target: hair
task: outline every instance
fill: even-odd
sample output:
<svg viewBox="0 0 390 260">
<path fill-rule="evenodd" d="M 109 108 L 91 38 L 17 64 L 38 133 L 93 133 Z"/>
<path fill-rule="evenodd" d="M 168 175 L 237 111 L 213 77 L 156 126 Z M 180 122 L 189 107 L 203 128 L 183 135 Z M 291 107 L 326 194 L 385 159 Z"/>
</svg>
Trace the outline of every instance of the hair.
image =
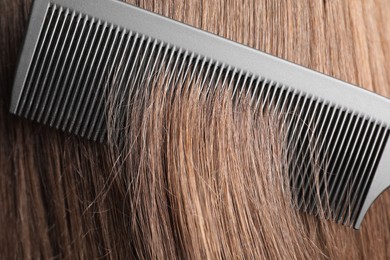
<svg viewBox="0 0 390 260">
<path fill-rule="evenodd" d="M 12 81 L 31 5 L 31 0 L 16 0 L 9 3 L 0 2 L 0 198 L 2 208 L 0 219 L 0 257 L 7 259 L 73 258 L 208 259 L 252 258 L 303 259 L 368 258 L 389 259 L 390 251 L 390 192 L 384 193 L 371 208 L 359 232 L 297 211 L 292 206 L 292 197 L 286 181 L 288 155 L 285 150 L 286 132 L 276 117 L 255 107 L 245 94 L 232 100 L 232 90 L 206 80 L 207 91 L 203 91 L 201 82 L 177 73 L 161 61 L 158 73 L 132 83 L 135 90 L 129 97 L 118 94 L 116 77 L 111 80 L 112 89 L 107 98 L 108 144 L 102 145 L 12 116 L 8 112 Z M 353 83 L 390 97 L 390 43 L 390 26 L 386 26 L 386 16 L 390 11 L 390 3 L 384 0 L 364 3 L 353 1 L 287 1 L 216 0 L 156 1 L 131 1 L 136 5 Z M 193 78 L 204 78 L 204 73 L 198 72 Z M 118 75 L 123 68 L 117 64 Z"/>
</svg>

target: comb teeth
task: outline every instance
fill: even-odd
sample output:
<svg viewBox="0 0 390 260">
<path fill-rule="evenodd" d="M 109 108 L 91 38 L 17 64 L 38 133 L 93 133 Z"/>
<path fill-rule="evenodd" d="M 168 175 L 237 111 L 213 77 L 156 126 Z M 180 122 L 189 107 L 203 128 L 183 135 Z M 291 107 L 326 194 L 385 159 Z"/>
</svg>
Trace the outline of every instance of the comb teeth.
<svg viewBox="0 0 390 260">
<path fill-rule="evenodd" d="M 80 126 L 90 126 L 87 138 L 97 139 L 103 128 L 97 124 L 104 117 L 104 113 L 98 114 L 103 108 L 103 98 L 107 80 L 103 77 L 111 74 L 117 57 L 114 53 L 119 51 L 125 35 L 131 37 L 129 33 L 99 20 L 51 4 L 48 9 L 39 39 L 39 48 L 35 51 L 19 103 L 17 107 L 17 114 L 25 117 L 85 137 L 86 129 Z"/>
<path fill-rule="evenodd" d="M 300 115 L 290 120 L 290 124 L 288 128 L 290 132 L 288 148 L 292 155 L 289 163 L 290 171 L 290 182 L 296 207 L 309 214 L 325 214 L 325 218 L 330 219 L 342 224 L 351 226 L 355 224 L 374 175 L 390 131 L 382 125 L 365 117 L 326 103 L 320 100 L 306 97 L 295 97 L 300 107 L 296 112 Z M 320 169 L 320 173 L 316 173 L 316 168 Z"/>
<path fill-rule="evenodd" d="M 171 33 L 172 43 L 164 33 L 159 38 L 153 27 L 149 28 L 151 35 L 144 34 L 135 29 L 111 22 L 102 15 L 92 15 L 42 0 L 36 0 L 34 12 L 45 11 L 41 21 L 32 20 L 29 25 L 39 29 L 39 35 L 34 39 L 31 32 L 27 37 L 27 44 L 34 44 L 34 49 L 26 47 L 22 56 L 25 62 L 20 64 L 15 82 L 11 112 L 29 119 L 96 141 L 104 142 L 107 137 L 105 104 L 109 95 L 113 94 L 115 103 L 120 107 L 121 124 L 125 123 L 126 107 L 119 105 L 125 100 L 138 97 L 137 87 L 142 83 L 149 85 L 152 75 L 160 75 L 162 66 L 176 73 L 177 77 L 163 75 L 169 87 L 177 88 L 179 75 L 195 83 L 206 94 L 215 86 L 220 86 L 221 90 L 230 90 L 235 100 L 245 96 L 249 97 L 252 106 L 260 110 L 268 109 L 272 115 L 277 116 L 288 133 L 287 148 L 288 153 L 289 181 L 295 206 L 305 212 L 320 215 L 346 225 L 358 227 L 367 207 L 364 203 L 375 179 L 375 187 L 380 180 L 374 178 L 389 136 L 388 118 L 389 101 L 369 93 L 354 88 L 347 84 L 307 70 L 233 43 L 179 24 L 126 5 L 116 6 L 118 12 L 125 7 L 134 13 L 128 19 L 136 19 L 134 25 L 145 19 L 157 19 L 162 28 L 173 27 L 178 32 L 186 30 L 189 40 L 199 36 L 201 42 L 217 41 L 215 51 L 204 48 L 204 53 L 185 43 Z M 85 1 L 83 8 L 93 9 L 95 4 L 103 10 L 105 5 L 119 4 L 112 1 Z M 359 105 L 374 102 L 378 105 L 377 110 L 368 105 L 363 112 Z M 54 0 L 58 2 L 78 6 L 78 1 Z M 341 102 L 338 91 L 344 92 L 345 102 Z M 301 76 L 319 87 L 311 86 Z M 219 55 L 221 49 L 225 50 L 225 56 Z M 236 57 L 229 60 L 228 54 L 234 56 L 237 51 Z M 245 57 L 252 62 L 243 63 Z M 379 189 L 370 200 L 381 192 Z M 296 76 L 293 81 L 289 74 Z M 316 173 L 316 167 L 321 171 Z M 182 92 L 186 89 L 177 89 Z"/>
</svg>

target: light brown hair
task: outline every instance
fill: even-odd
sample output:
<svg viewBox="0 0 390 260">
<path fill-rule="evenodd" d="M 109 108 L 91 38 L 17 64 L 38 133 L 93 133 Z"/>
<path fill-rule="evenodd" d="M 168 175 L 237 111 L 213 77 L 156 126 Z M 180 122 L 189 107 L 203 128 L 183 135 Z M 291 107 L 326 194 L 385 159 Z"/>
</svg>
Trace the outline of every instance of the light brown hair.
<svg viewBox="0 0 390 260">
<path fill-rule="evenodd" d="M 232 102 L 232 93 L 217 86 L 206 94 L 200 91 L 196 83 L 176 75 L 161 65 L 162 74 L 152 77 L 150 84 L 136 83 L 139 90 L 136 97 L 118 101 L 114 91 L 110 97 L 108 113 L 114 114 L 119 105 L 126 109 L 126 122 L 109 121 L 109 145 L 100 145 L 9 115 L 8 108 L 13 75 L 26 24 L 31 1 L 17 0 L 10 3 L 0 2 L 0 199 L 2 210 L 0 217 L 0 257 L 5 258 L 113 258 L 170 259 L 229 258 L 308 259 L 371 258 L 386 259 L 390 257 L 390 211 L 390 194 L 386 192 L 371 208 L 359 232 L 297 212 L 292 208 L 289 191 L 284 184 L 286 172 L 283 148 L 285 137 L 278 121 L 270 115 L 261 113 L 251 107 L 250 101 L 244 96 Z M 133 1 L 139 6 L 356 84 L 390 97 L 390 67 L 387 61 L 390 57 L 390 26 L 386 19 L 390 6 L 386 1 L 365 2 L 349 1 L 253 1 L 223 0 L 209 1 L 195 0 L 171 1 Z M 177 77 L 179 83 L 174 90 L 164 79 L 168 75 Z M 115 141 L 117 136 L 123 139 L 119 147 Z"/>
</svg>

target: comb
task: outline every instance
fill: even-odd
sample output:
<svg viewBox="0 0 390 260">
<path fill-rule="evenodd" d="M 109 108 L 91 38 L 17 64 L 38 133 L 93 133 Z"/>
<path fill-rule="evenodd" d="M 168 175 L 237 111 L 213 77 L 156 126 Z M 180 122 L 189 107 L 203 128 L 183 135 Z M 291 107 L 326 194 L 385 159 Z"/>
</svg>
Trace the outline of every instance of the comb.
<svg viewBox="0 0 390 260">
<path fill-rule="evenodd" d="M 389 140 L 390 100 L 352 85 L 220 37 L 121 2 L 110 0 L 35 0 L 24 44 L 14 82 L 10 110 L 13 114 L 102 143 L 107 138 L 104 98 L 109 86 L 106 81 L 119 72 L 122 86 L 136 82 L 147 73 L 153 73 L 158 60 L 166 59 L 169 69 L 183 73 L 191 71 L 202 71 L 205 78 L 216 85 L 220 82 L 234 86 L 233 94 L 247 92 L 255 103 L 270 106 L 287 125 L 290 138 L 299 141 L 289 143 L 288 147 L 295 157 L 289 164 L 292 173 L 290 181 L 293 187 L 296 207 L 305 212 L 316 215 L 320 207 L 313 193 L 313 174 L 307 162 L 310 158 L 310 149 L 317 149 L 319 156 L 318 161 L 319 165 L 327 164 L 328 178 L 321 178 L 320 185 L 321 198 L 328 196 L 329 212 L 325 217 L 358 230 L 366 213 L 373 202 L 390 184 L 390 144 Z M 117 68 L 121 63 L 124 67 L 118 72 Z M 292 110 L 295 116 L 289 116 Z"/>
</svg>

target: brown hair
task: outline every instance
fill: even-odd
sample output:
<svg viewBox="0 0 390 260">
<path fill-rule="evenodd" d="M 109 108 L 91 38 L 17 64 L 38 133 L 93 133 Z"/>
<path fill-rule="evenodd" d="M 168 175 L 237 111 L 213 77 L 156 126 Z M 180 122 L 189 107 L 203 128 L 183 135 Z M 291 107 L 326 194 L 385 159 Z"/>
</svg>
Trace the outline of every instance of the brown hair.
<svg viewBox="0 0 390 260">
<path fill-rule="evenodd" d="M 289 191 L 284 184 L 286 171 L 283 148 L 285 137 L 278 121 L 270 115 L 257 112 L 245 95 L 233 101 L 231 91 L 217 86 L 206 93 L 200 91 L 196 83 L 161 66 L 161 74 L 151 77 L 150 84 L 138 81 L 136 96 L 120 101 L 113 91 L 108 103 L 109 123 L 109 145 L 100 145 L 9 115 L 8 109 L 12 80 L 31 2 L 24 0 L 0 3 L 0 158 L 0 198 L 2 209 L 0 216 L 0 255 L 4 258 L 158 258 L 178 259 L 185 258 L 281 258 L 285 259 L 342 258 L 389 258 L 390 228 L 390 193 L 386 193 L 375 203 L 365 220 L 359 232 L 297 212 L 292 208 Z M 387 61 L 390 55 L 389 27 L 385 24 L 390 5 L 385 1 L 358 3 L 354 1 L 249 1 L 226 0 L 210 1 L 194 0 L 170 1 L 137 1 L 132 3 L 148 9 L 281 57 L 390 96 L 390 68 Z M 126 120 L 118 122 L 111 116 L 120 107 L 126 110 Z M 171 76 L 175 77 L 177 88 L 172 88 L 164 79 Z"/>
</svg>

